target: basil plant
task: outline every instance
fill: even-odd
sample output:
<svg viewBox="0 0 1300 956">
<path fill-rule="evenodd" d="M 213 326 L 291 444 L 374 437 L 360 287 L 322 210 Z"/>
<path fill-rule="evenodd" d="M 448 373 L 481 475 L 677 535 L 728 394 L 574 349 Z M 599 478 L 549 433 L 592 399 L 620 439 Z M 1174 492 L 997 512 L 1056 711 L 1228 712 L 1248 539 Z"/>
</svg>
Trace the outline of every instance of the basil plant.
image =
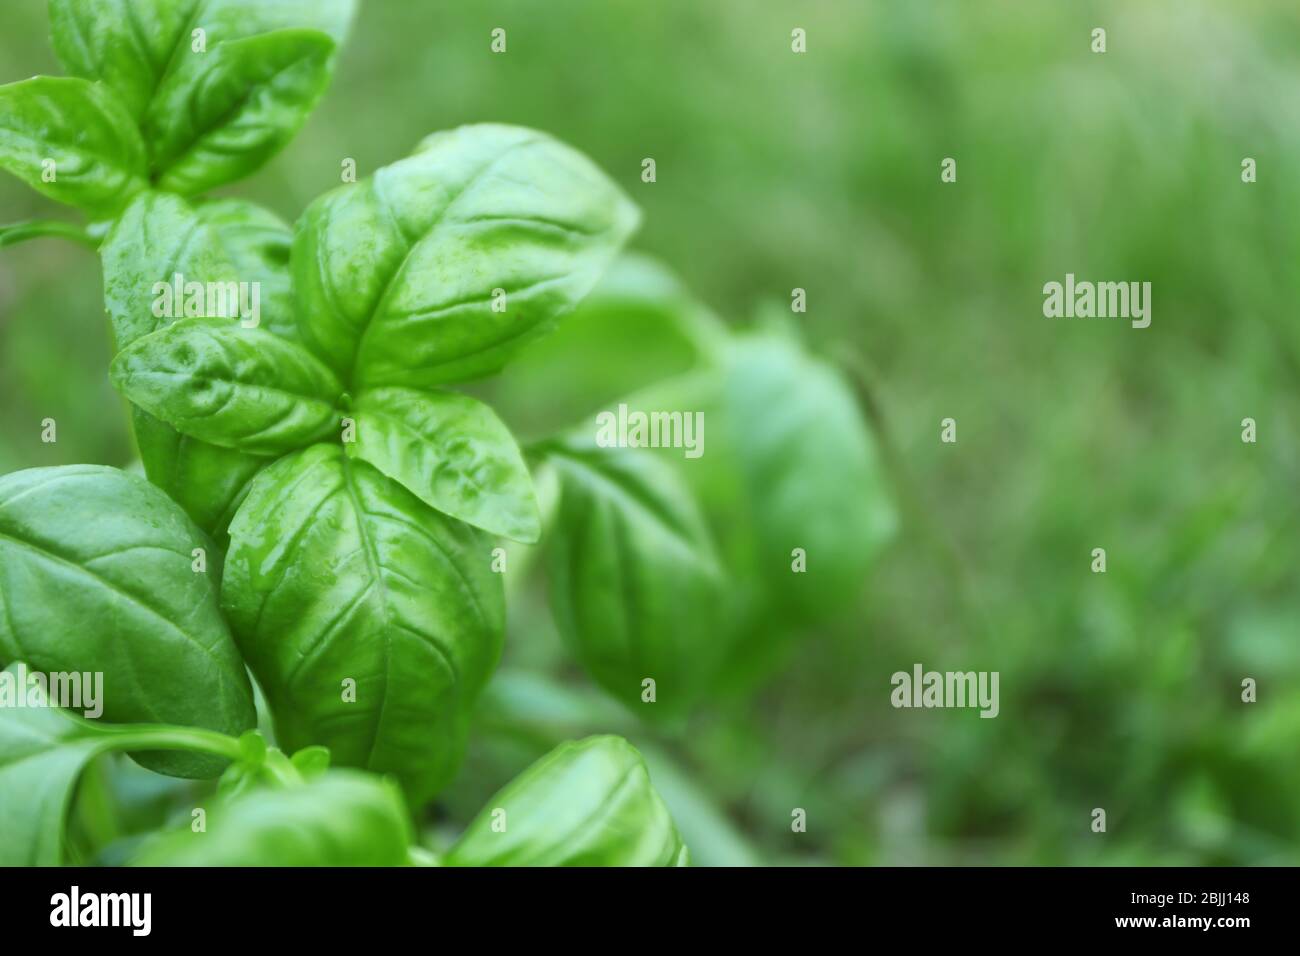
<svg viewBox="0 0 1300 956">
<path fill-rule="evenodd" d="M 582 669 L 647 728 L 686 721 L 776 638 L 758 624 L 825 609 L 839 581 L 788 582 L 789 526 L 811 509 L 834 520 L 812 529 L 828 575 L 859 575 L 893 528 L 887 496 L 804 488 L 789 475 L 795 455 L 861 490 L 879 482 L 870 436 L 839 374 L 781 335 L 732 333 L 671 283 L 627 286 L 624 250 L 641 216 L 622 188 L 578 151 L 537 130 L 486 123 L 430 134 L 407 156 L 317 198 L 291 226 L 255 203 L 206 194 L 256 171 L 294 136 L 325 91 L 355 11 L 355 0 L 49 0 L 52 44 L 67 74 L 0 85 L 0 167 L 84 216 L 0 226 L 0 246 L 45 236 L 74 239 L 98 252 L 114 356 L 106 372 L 128 407 L 143 474 L 95 464 L 34 468 L 0 477 L 0 866 L 114 861 L 174 865 L 684 865 L 691 856 L 638 748 L 610 734 L 558 741 L 449 839 L 433 839 L 420 821 L 457 774 L 506 636 L 506 579 L 515 572 L 545 574 L 556 629 Z M 645 449 L 600 448 L 582 415 L 523 447 L 500 413 L 465 386 L 510 371 L 560 325 L 616 324 L 636 309 L 693 351 L 693 373 L 659 383 L 667 396 L 707 409 L 725 481 Z M 155 774 L 198 781 L 161 817 L 98 837 L 82 806 L 86 793 L 103 795 L 117 753 Z M 91 716 L 57 708 L 48 674 L 103 678 L 102 712 Z M 784 413 L 760 442 L 744 440 L 773 404 Z"/>
</svg>

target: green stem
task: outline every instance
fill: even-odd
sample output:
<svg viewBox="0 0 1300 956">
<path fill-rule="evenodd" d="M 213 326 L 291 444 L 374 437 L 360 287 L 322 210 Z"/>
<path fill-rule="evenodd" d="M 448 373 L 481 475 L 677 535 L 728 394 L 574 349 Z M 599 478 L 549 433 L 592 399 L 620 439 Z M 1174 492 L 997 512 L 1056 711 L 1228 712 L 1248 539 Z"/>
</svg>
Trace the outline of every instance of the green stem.
<svg viewBox="0 0 1300 956">
<path fill-rule="evenodd" d="M 99 239 L 91 235 L 82 227 L 74 223 L 55 220 L 30 220 L 0 226 L 0 247 L 11 245 L 37 238 L 46 237 L 62 238 L 76 242 L 94 249 L 98 249 Z"/>
<path fill-rule="evenodd" d="M 113 738 L 116 747 L 125 750 L 176 750 L 204 752 L 234 760 L 239 759 L 242 754 L 238 739 L 220 733 L 200 728 L 159 725 L 103 725 L 95 728 L 101 736 Z"/>
</svg>

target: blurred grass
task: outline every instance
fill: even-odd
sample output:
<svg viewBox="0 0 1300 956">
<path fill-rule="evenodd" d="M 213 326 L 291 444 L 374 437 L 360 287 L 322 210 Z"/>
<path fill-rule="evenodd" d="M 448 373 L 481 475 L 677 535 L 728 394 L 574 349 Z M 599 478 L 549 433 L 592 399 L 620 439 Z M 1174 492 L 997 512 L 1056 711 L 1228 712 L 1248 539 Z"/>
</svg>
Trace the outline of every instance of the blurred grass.
<svg viewBox="0 0 1300 956">
<path fill-rule="evenodd" d="M 675 750 L 696 784 L 772 860 L 855 863 L 1297 863 L 1300 837 L 1300 494 L 1300 224 L 1300 7 L 1263 0 L 1050 3 L 917 0 L 793 5 L 749 0 L 660 0 L 656 3 L 367 0 L 331 92 L 299 138 L 260 175 L 233 190 L 292 218 L 317 194 L 338 184 L 341 158 L 355 157 L 361 175 L 404 154 L 430 130 L 493 120 L 543 127 L 593 156 L 645 209 L 638 248 L 661 257 L 712 310 L 736 323 L 807 288 L 806 339 L 823 353 L 851 355 L 883 421 L 905 507 L 901 532 L 845 619 L 804 635 L 780 677 L 753 700 L 730 703 Z M 131 456 L 122 408 L 106 382 L 108 347 L 94 258 L 76 247 L 42 240 L 0 253 L 0 470 L 77 461 L 123 463 Z M 890 709 L 887 678 L 918 660 L 930 668 L 1001 671 L 1002 717 Z M 1044 320 L 1041 286 L 1064 276 L 1153 282 L 1154 323 L 1140 332 L 1121 322 Z M 58 71 L 45 40 L 45 3 L 14 0 L 0 14 L 0 80 Z M 552 641 L 542 606 L 514 613 L 509 663 L 583 685 Z M 492 759 L 480 743 L 448 806 L 494 791 L 520 757 Z M 45 203 L 8 178 L 0 180 L 0 221 L 50 214 Z M 939 419 L 958 418 L 959 444 L 938 442 Z M 1241 677 L 1259 680 L 1260 703 L 1239 703 Z M 791 806 L 809 809 L 808 833 L 789 832 Z M 1089 574 L 1091 548 L 1108 549 L 1108 574 Z M 509 53 L 489 54 L 489 31 L 507 28 Z M 1109 53 L 1088 52 L 1092 27 L 1107 28 Z M 1109 833 L 1089 833 L 1089 812 L 1108 808 Z M 790 54 L 791 27 L 807 29 L 809 53 Z M 1258 420 L 1259 444 L 1239 442 L 1241 418 Z M 958 183 L 940 185 L 939 161 L 957 158 Z M 39 442 L 41 418 L 58 420 L 58 444 Z M 1242 157 L 1259 161 L 1259 182 L 1240 183 Z M 657 159 L 658 183 L 639 182 L 645 156 Z"/>
</svg>

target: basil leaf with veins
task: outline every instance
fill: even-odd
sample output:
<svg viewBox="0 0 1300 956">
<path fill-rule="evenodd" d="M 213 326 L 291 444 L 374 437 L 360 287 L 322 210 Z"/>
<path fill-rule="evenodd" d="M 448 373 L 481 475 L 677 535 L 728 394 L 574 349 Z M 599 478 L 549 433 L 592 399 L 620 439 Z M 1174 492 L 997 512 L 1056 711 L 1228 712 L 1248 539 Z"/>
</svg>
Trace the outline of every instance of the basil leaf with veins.
<svg viewBox="0 0 1300 956">
<path fill-rule="evenodd" d="M 727 648 L 722 615 L 729 596 L 709 532 L 685 482 L 667 465 L 643 449 L 605 449 L 576 439 L 544 445 L 548 461 L 559 477 L 560 504 L 547 552 L 553 614 L 560 634 L 592 677 L 618 700 L 647 719 L 688 714 L 712 682 L 716 666 Z M 643 679 L 656 681 L 656 701 L 642 702 Z"/>
<path fill-rule="evenodd" d="M 469 396 L 451 392 L 388 388 L 362 393 L 356 404 L 356 442 L 344 447 L 399 482 L 433 508 L 494 533 L 530 544 L 540 536 L 540 517 L 530 475 L 511 432 L 490 407 Z"/>
<path fill-rule="evenodd" d="M 257 328 L 243 328 L 228 318 L 194 318 L 181 320 L 136 341 L 120 352 L 110 367 L 113 384 L 138 406 L 168 423 L 182 433 L 214 444 L 252 454 L 277 455 L 337 434 L 341 416 L 336 404 L 342 388 L 330 370 L 303 347 Z"/>
<path fill-rule="evenodd" d="M 210 547 L 208 540 L 166 495 L 142 479 L 109 467 L 81 465 L 22 470 L 0 478 L 0 664 L 22 660 L 41 672 L 98 672 L 103 674 L 103 719 L 119 723 L 165 723 L 199 727 L 237 735 L 255 724 L 252 690 L 242 661 L 218 608 L 214 561 L 206 574 L 193 570 L 193 549 Z M 208 756 L 144 753 L 133 757 L 148 768 L 178 776 L 214 776 L 223 764 Z"/>
<path fill-rule="evenodd" d="M 249 232 L 236 224 L 241 217 L 225 201 L 212 204 L 202 213 L 176 195 L 147 191 L 133 202 L 110 231 L 101 249 L 105 302 L 118 350 L 177 320 L 171 315 L 158 315 L 159 284 L 172 286 L 178 274 L 183 282 L 232 283 L 264 280 L 277 267 L 271 255 L 261 257 L 260 269 L 250 268 Z M 264 464 L 266 459 L 185 436 L 138 407 L 133 409 L 133 429 L 147 477 L 179 503 L 197 523 L 224 543 L 225 529 L 251 479 Z M 214 313 L 228 315 L 233 331 L 238 304 L 228 296 L 214 303 Z M 288 286 L 287 266 L 280 266 L 281 281 Z M 245 222 L 254 215 L 245 208 Z M 184 311 L 174 302 L 174 313 Z"/>
<path fill-rule="evenodd" d="M 335 49 L 334 41 L 323 33 L 307 30 L 286 30 L 218 43 L 211 52 L 189 55 L 201 65 L 197 76 L 164 81 L 157 93 L 143 132 L 151 148 L 155 179 L 160 188 L 192 196 L 253 173 L 293 137 L 327 87 Z"/>
<path fill-rule="evenodd" d="M 377 171 L 373 177 L 326 194 L 309 207 L 297 225 L 292 262 L 302 339 L 335 369 L 354 393 L 383 386 L 430 387 L 495 373 L 523 343 L 545 332 L 586 294 L 638 224 L 639 212 L 614 183 L 584 156 L 540 132 L 503 125 L 476 125 L 434 134 L 423 141 L 414 155 Z"/>
<path fill-rule="evenodd" d="M 111 91 L 81 78 L 39 76 L 0 87 L 0 166 L 51 199 L 83 208 L 92 218 L 115 215 L 138 192 L 148 185 L 144 145 L 131 119 Z"/>
<path fill-rule="evenodd" d="M 336 47 L 344 39 L 355 11 L 355 0 L 50 0 L 51 36 L 60 62 L 71 75 L 99 81 L 121 101 L 127 129 L 138 123 L 150 150 L 152 179 L 162 188 L 193 195 L 254 171 L 294 135 L 329 82 Z"/>
<path fill-rule="evenodd" d="M 166 70 L 180 45 L 190 43 L 189 22 L 195 3 L 173 0 L 48 0 L 52 43 L 59 61 L 68 74 L 90 80 L 99 80 L 117 94 L 131 118 L 138 120 L 150 102 L 159 78 Z"/>
<path fill-rule="evenodd" d="M 221 597 L 238 643 L 276 715 L 276 739 L 288 750 L 315 743 L 329 747 L 336 764 L 396 774 L 417 807 L 446 784 L 460 761 L 471 708 L 501 653 L 505 604 L 500 576 L 490 570 L 492 540 L 466 525 L 441 515 L 367 463 L 346 457 L 341 446 L 320 444 L 286 456 L 259 474 L 232 522 Z"/>
<path fill-rule="evenodd" d="M 193 212 L 214 232 L 240 280 L 256 285 L 259 326 L 287 339 L 297 339 L 297 329 L 289 269 L 289 261 L 292 238 L 292 228 L 272 212 L 250 201 L 235 199 L 220 199 L 198 203 Z"/>
</svg>

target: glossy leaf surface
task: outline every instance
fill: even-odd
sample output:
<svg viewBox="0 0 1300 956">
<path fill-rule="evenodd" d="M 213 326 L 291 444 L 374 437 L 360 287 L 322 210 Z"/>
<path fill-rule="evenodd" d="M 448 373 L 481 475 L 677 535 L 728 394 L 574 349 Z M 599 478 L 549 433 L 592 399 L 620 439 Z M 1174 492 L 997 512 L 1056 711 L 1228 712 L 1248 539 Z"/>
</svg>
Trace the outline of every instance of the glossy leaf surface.
<svg viewBox="0 0 1300 956">
<path fill-rule="evenodd" d="M 668 810 L 652 784 L 644 760 L 634 747 L 621 737 L 599 736 L 562 744 L 536 762 L 492 798 L 447 855 L 445 864 L 458 866 L 687 866 L 689 858 Z"/>
<path fill-rule="evenodd" d="M 384 388 L 362 394 L 356 405 L 357 438 L 354 453 L 401 483 L 430 506 L 490 532 L 524 542 L 536 542 L 540 532 L 540 519 L 529 473 L 511 432 L 488 406 L 470 396 L 444 391 L 426 391 L 402 388 Z"/>
<path fill-rule="evenodd" d="M 539 132 L 510 126 L 480 125 L 434 134 L 410 157 L 382 169 L 365 181 L 341 187 L 312 203 L 297 226 L 293 262 L 303 339 L 356 390 L 394 385 L 425 387 L 471 379 L 496 372 L 519 346 L 546 331 L 585 295 L 638 223 L 638 212 L 619 189 L 583 155 Z"/>
<path fill-rule="evenodd" d="M 411 493 L 364 462 L 351 460 L 336 445 L 317 445 L 283 458 L 259 475 L 233 521 L 223 587 L 223 602 L 243 651 L 276 715 L 277 740 L 288 750 L 316 743 L 329 747 L 336 764 L 397 774 L 416 806 L 445 784 L 459 763 L 470 709 L 501 652 L 504 608 L 500 576 L 490 572 L 491 540 L 468 526 L 432 511 Z"/>
<path fill-rule="evenodd" d="M 138 477 L 97 465 L 22 470 L 0 479 L 0 664 L 20 660 L 43 672 L 100 672 L 103 676 L 103 719 L 119 723 L 162 723 L 196 726 L 234 735 L 255 724 L 251 688 L 239 654 L 218 609 L 215 574 L 194 572 L 192 549 L 210 546 L 206 537 L 162 492 Z M 183 776 L 205 776 L 216 772 L 211 759 L 178 755 L 145 755 L 140 761 L 153 769 Z"/>
<path fill-rule="evenodd" d="M 136 405 L 193 438 L 251 454 L 276 455 L 337 435 L 341 416 L 336 404 L 342 389 L 330 370 L 302 347 L 259 328 L 244 329 L 232 319 L 184 319 L 140 339 L 121 351 L 111 366 L 112 383 Z"/>
</svg>

